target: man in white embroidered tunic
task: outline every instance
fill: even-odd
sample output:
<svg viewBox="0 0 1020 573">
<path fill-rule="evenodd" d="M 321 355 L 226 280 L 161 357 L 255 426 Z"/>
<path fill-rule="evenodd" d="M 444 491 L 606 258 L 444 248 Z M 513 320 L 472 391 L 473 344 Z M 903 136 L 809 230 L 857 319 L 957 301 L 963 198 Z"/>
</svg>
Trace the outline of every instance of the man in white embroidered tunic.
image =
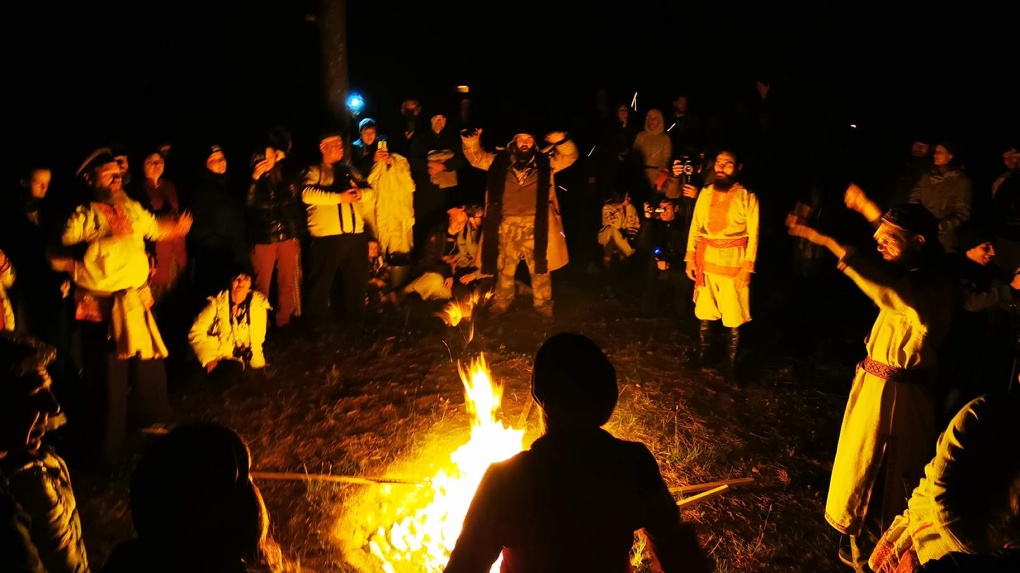
<svg viewBox="0 0 1020 573">
<path fill-rule="evenodd" d="M 151 310 L 153 299 L 149 289 L 150 265 L 145 249 L 145 240 L 161 240 L 183 236 L 191 229 L 191 215 L 185 212 L 176 219 L 158 220 L 124 192 L 121 171 L 110 150 L 103 148 L 92 154 L 77 171 L 93 193 L 93 201 L 77 208 L 66 223 L 61 240 L 65 247 L 80 246 L 84 251 L 70 259 L 53 258 L 54 269 L 70 271 L 75 287 L 76 317 L 81 326 L 82 354 L 86 390 L 95 403 L 88 411 L 96 418 L 89 425 L 96 434 L 94 438 L 106 463 L 114 463 L 121 456 L 129 414 L 128 409 L 129 395 L 136 408 L 131 413 L 142 425 L 168 422 L 170 414 L 163 360 L 168 354 Z"/>
<path fill-rule="evenodd" d="M 750 303 L 750 278 L 755 269 L 759 238 L 759 205 L 756 195 L 738 183 L 741 167 L 734 152 L 721 151 L 715 161 L 712 182 L 698 194 L 689 233 L 686 257 L 686 274 L 694 283 L 695 316 L 699 319 L 699 345 L 691 357 L 691 364 L 704 366 L 712 346 L 711 337 L 712 323 L 719 320 L 730 331 L 727 352 L 719 371 L 730 379 L 734 378 L 739 342 L 739 327 L 751 320 Z"/>
</svg>

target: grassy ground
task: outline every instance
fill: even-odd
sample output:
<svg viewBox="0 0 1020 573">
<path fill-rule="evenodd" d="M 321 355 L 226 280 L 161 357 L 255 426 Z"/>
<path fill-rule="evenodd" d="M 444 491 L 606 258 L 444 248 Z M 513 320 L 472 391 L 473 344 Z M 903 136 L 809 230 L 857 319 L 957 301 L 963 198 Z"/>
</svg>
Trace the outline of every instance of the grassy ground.
<svg viewBox="0 0 1020 573">
<path fill-rule="evenodd" d="M 450 451 L 468 437 L 469 425 L 457 363 L 484 352 L 494 379 L 505 384 L 503 415 L 515 424 L 529 404 L 530 356 L 548 334 L 564 330 L 582 331 L 601 343 L 618 369 L 621 398 L 607 429 L 619 437 L 644 442 L 656 456 L 670 487 L 741 477 L 754 477 L 753 486 L 738 488 L 683 511 L 682 517 L 697 524 L 704 544 L 723 572 L 787 571 L 792 573 L 840 570 L 835 551 L 837 536 L 822 518 L 824 500 L 851 368 L 834 359 L 794 358 L 800 351 L 778 337 L 758 334 L 747 383 L 737 387 L 708 370 L 690 372 L 682 366 L 692 324 L 661 317 L 640 317 L 633 304 L 590 286 L 599 280 L 581 273 L 556 278 L 556 322 L 546 326 L 521 298 L 508 314 L 490 322 L 478 315 L 474 337 L 469 344 L 470 322 L 449 328 L 422 306 L 388 316 L 366 337 L 337 332 L 316 339 L 304 334 L 273 340 L 269 348 L 270 367 L 263 374 L 228 389 L 189 382 L 176 386 L 172 397 L 180 420 L 215 420 L 233 427 L 251 443 L 255 470 L 380 476 L 391 473 L 409 459 L 422 459 L 432 451 Z M 366 536 L 370 528 L 361 519 L 365 495 L 407 496 L 399 486 L 267 481 L 260 484 L 273 518 L 273 533 L 289 559 L 307 571 L 338 572 L 366 570 L 367 549 L 346 547 L 337 537 Z M 125 487 L 132 463 L 127 462 L 112 476 L 79 475 L 76 484 L 91 561 L 99 566 L 117 542 L 132 534 Z M 531 414 L 525 441 L 535 438 L 537 416 Z M 150 438 L 140 437 L 134 448 L 140 450 Z"/>
</svg>

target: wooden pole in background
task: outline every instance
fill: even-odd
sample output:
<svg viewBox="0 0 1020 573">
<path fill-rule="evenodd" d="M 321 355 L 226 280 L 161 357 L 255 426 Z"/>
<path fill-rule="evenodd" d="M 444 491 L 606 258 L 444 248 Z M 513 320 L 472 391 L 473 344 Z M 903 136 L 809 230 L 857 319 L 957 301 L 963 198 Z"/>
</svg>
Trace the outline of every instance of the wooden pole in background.
<svg viewBox="0 0 1020 573">
<path fill-rule="evenodd" d="M 327 115 L 333 126 L 341 129 L 344 135 L 345 157 L 349 157 L 350 139 L 349 113 L 346 103 L 349 89 L 347 21 L 346 0 L 320 0 L 320 13 L 319 22 L 323 68 L 323 84 L 325 91 L 325 102 Z"/>
</svg>

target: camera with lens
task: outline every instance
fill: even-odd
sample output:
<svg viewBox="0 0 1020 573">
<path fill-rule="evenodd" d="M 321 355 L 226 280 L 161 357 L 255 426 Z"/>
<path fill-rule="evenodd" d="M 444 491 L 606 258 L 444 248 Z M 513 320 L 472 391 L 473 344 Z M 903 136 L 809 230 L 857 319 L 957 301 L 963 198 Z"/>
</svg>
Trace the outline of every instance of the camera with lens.
<svg viewBox="0 0 1020 573">
<path fill-rule="evenodd" d="M 253 357 L 253 352 L 251 347 L 245 346 L 235 346 L 233 354 L 234 357 L 242 360 L 246 364 L 250 363 Z"/>
<path fill-rule="evenodd" d="M 673 161 L 673 173 L 680 172 L 677 176 L 683 178 L 685 182 L 689 180 L 691 176 L 695 174 L 694 164 L 692 160 L 689 156 L 683 155 Z"/>
<path fill-rule="evenodd" d="M 662 206 L 658 204 L 654 204 L 650 202 L 646 202 L 644 205 L 644 214 L 645 218 L 659 220 L 657 219 L 661 219 L 661 214 L 666 211 Z"/>
</svg>

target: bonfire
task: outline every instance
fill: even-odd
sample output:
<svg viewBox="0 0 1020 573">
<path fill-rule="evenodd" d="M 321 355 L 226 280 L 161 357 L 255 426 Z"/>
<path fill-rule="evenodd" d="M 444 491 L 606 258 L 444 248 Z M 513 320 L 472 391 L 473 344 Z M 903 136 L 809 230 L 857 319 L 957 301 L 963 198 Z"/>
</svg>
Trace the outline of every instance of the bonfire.
<svg viewBox="0 0 1020 573">
<path fill-rule="evenodd" d="M 459 534 L 469 505 L 484 473 L 491 463 L 504 460 L 523 450 L 524 430 L 510 427 L 499 420 L 503 386 L 492 381 L 484 355 L 480 354 L 467 368 L 458 362 L 458 370 L 465 389 L 465 405 L 471 421 L 469 439 L 454 449 L 444 449 L 444 442 L 421 453 L 417 459 L 404 461 L 389 469 L 389 474 L 418 475 L 430 478 L 420 487 L 388 484 L 362 490 L 348 503 L 345 518 L 337 527 L 335 532 L 348 562 L 364 572 L 409 573 L 430 573 L 443 571 Z M 493 573 L 499 570 L 500 560 L 492 568 Z"/>
</svg>

